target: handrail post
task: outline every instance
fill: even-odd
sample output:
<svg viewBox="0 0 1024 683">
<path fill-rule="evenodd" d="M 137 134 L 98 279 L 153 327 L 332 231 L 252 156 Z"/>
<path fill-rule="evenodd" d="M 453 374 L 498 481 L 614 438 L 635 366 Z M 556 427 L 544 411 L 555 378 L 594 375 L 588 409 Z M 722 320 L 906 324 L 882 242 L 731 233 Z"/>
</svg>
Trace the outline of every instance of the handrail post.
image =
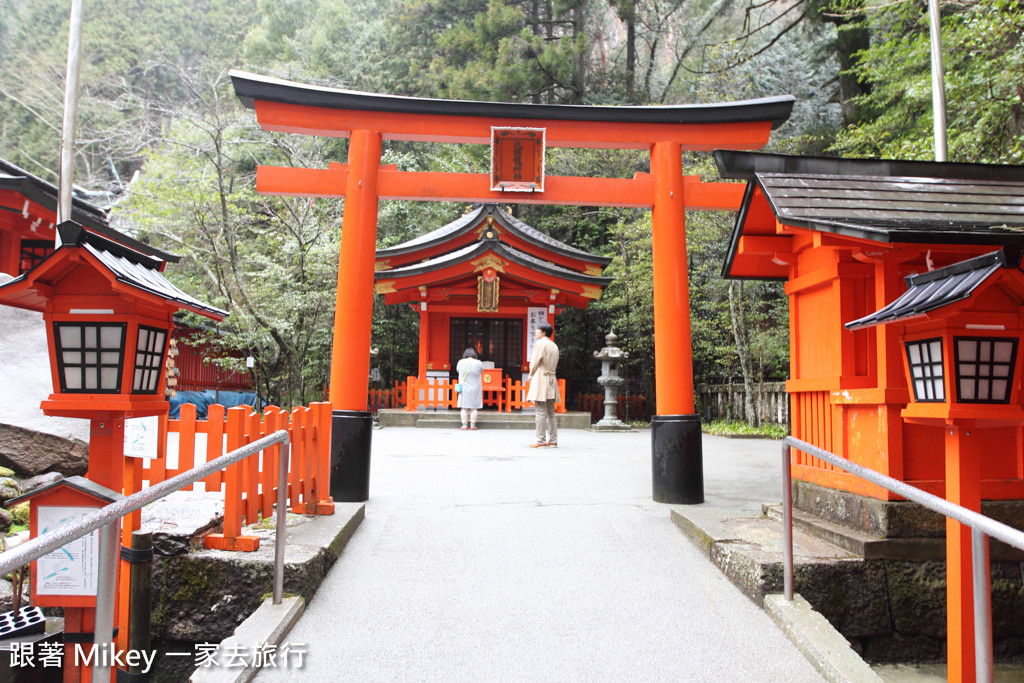
<svg viewBox="0 0 1024 683">
<path fill-rule="evenodd" d="M 280 448 L 275 541 L 275 557 L 273 605 L 281 604 L 283 598 L 283 576 L 285 553 L 286 518 L 287 513 L 286 504 L 287 497 L 290 443 L 285 442 Z"/>
<path fill-rule="evenodd" d="M 991 588 L 989 546 L 987 534 L 972 526 L 972 562 L 974 609 L 975 652 L 976 680 L 980 683 L 991 683 L 993 679 L 993 661 L 991 623 Z"/>
<path fill-rule="evenodd" d="M 96 658 L 92 671 L 92 680 L 97 683 L 108 683 L 111 679 L 113 644 L 114 615 L 116 600 L 116 577 L 119 554 L 119 519 L 99 528 L 98 569 L 98 577 L 93 640 L 96 650 L 95 654 Z"/>
<path fill-rule="evenodd" d="M 788 444 L 784 443 L 782 449 L 783 471 L 783 543 L 784 565 L 784 596 L 786 600 L 793 601 L 794 568 L 793 561 L 792 512 L 792 489 L 790 448 Z"/>
</svg>

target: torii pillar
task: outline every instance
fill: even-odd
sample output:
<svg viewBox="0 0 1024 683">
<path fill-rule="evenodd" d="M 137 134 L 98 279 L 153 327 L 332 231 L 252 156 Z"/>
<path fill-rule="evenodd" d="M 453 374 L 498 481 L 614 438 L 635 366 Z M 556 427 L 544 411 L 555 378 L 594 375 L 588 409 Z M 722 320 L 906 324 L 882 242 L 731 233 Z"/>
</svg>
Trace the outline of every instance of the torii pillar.
<svg viewBox="0 0 1024 683">
<path fill-rule="evenodd" d="M 366 408 L 369 377 L 378 203 L 377 177 L 381 159 L 382 137 L 379 131 L 353 130 L 350 136 L 346 187 L 337 286 L 329 396 L 332 407 L 331 471 L 330 494 L 335 501 L 366 501 L 368 496 L 372 415 Z"/>
<path fill-rule="evenodd" d="M 653 210 L 655 351 L 658 413 L 652 422 L 654 501 L 690 504 L 704 502 L 699 416 L 695 415 L 685 232 L 685 210 L 738 210 L 745 186 L 733 183 L 703 183 L 699 177 L 683 177 L 681 151 L 710 151 L 716 149 L 758 149 L 767 143 L 771 130 L 789 118 L 795 99 L 787 96 L 720 104 L 640 107 L 577 106 L 457 101 L 392 96 L 317 87 L 234 71 L 230 74 L 238 97 L 255 112 L 263 129 L 296 134 L 350 137 L 348 164 L 332 164 L 326 170 L 259 166 L 256 190 L 263 194 L 311 197 L 345 197 L 330 387 L 333 408 L 331 494 L 336 501 L 368 500 L 371 422 L 367 399 L 378 198 L 386 199 L 635 207 Z M 651 153 L 651 173 L 638 173 L 632 178 L 545 176 L 539 163 L 541 182 L 526 191 L 503 191 L 488 173 L 411 172 L 380 164 L 382 139 L 468 144 L 493 144 L 496 129 L 542 132 L 547 147 L 639 149 Z"/>
<path fill-rule="evenodd" d="M 652 418 L 652 479 L 653 501 L 674 504 L 698 504 L 704 502 L 701 431 L 700 418 L 695 412 L 685 221 L 686 202 L 680 143 L 658 142 L 651 147 L 651 171 L 655 179 L 652 230 L 655 349 L 656 413 Z"/>
</svg>

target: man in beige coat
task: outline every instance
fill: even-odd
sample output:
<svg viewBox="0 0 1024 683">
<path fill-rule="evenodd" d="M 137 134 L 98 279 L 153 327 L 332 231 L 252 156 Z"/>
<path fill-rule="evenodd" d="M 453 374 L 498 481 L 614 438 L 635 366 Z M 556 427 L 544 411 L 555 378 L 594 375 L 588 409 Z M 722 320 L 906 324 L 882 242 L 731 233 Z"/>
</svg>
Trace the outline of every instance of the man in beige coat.
<svg viewBox="0 0 1024 683">
<path fill-rule="evenodd" d="M 554 411 L 556 402 L 560 400 L 559 390 L 556 377 L 556 369 L 559 358 L 558 346 L 550 339 L 554 328 L 548 323 L 540 323 L 535 332 L 536 340 L 530 363 L 530 386 L 526 399 L 535 403 L 536 431 L 536 442 L 529 445 L 533 448 L 548 447 L 557 447 L 557 424 Z"/>
</svg>

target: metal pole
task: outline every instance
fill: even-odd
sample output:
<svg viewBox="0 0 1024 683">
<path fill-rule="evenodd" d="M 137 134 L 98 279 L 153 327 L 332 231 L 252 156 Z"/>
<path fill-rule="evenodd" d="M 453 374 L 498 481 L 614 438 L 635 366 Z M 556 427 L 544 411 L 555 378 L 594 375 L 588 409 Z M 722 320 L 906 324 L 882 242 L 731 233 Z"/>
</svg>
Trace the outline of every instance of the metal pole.
<svg viewBox="0 0 1024 683">
<path fill-rule="evenodd" d="M 94 642 L 96 649 L 96 660 L 92 670 L 92 680 L 96 683 L 108 683 L 111 679 L 112 658 L 114 646 L 113 642 L 114 616 L 116 597 L 116 579 L 119 551 L 119 519 L 109 524 L 99 528 L 98 584 L 95 613 Z"/>
<path fill-rule="evenodd" d="M 784 596 L 786 600 L 793 601 L 794 568 L 793 563 L 792 514 L 791 469 L 790 446 L 783 443 L 782 453 L 783 467 L 783 540 L 784 568 Z"/>
<path fill-rule="evenodd" d="M 993 661 L 991 623 L 991 585 L 988 537 L 985 533 L 972 527 L 972 559 L 975 645 L 976 678 L 979 683 L 991 683 L 993 679 Z"/>
<path fill-rule="evenodd" d="M 933 108 L 933 120 L 936 161 L 947 161 L 946 106 L 944 88 L 944 74 L 941 50 L 941 22 L 938 4 L 938 0 L 928 0 L 930 32 Z"/>
<path fill-rule="evenodd" d="M 75 133 L 79 94 L 79 82 L 82 24 L 82 0 L 72 0 L 69 27 L 68 50 L 62 131 L 60 153 L 59 185 L 57 215 L 58 224 L 70 219 L 72 212 L 73 165 Z M 59 232 L 56 238 L 56 246 L 60 246 Z"/>
<path fill-rule="evenodd" d="M 287 512 L 286 507 L 290 450 L 290 445 L 286 442 L 280 448 L 278 479 L 277 512 L 276 519 L 274 585 L 273 600 L 274 605 L 281 604 L 283 597 L 283 576 L 285 553 L 286 516 Z"/>
</svg>

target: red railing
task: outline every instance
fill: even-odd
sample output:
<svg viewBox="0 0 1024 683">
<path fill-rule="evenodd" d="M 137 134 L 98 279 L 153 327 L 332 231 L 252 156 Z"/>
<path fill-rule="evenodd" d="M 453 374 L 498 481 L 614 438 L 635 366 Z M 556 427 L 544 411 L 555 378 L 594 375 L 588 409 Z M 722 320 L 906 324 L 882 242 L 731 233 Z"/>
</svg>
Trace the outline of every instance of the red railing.
<svg viewBox="0 0 1024 683">
<path fill-rule="evenodd" d="M 405 410 L 414 411 L 421 407 L 429 409 L 453 409 L 457 407 L 458 395 L 454 390 L 455 381 L 435 378 L 422 378 L 408 376 L 405 383 Z M 520 380 L 506 378 L 502 388 L 493 390 L 485 388 L 485 405 L 495 405 L 499 411 L 506 412 L 533 407 L 533 403 L 526 400 L 530 382 L 524 383 Z M 556 413 L 566 413 L 566 384 L 564 379 L 559 379 L 558 383 L 561 399 L 555 406 Z"/>
<path fill-rule="evenodd" d="M 289 430 L 291 448 L 288 487 L 289 510 L 303 514 L 333 514 L 334 506 L 329 494 L 330 461 L 331 405 L 327 403 L 313 403 L 307 408 L 295 408 L 290 413 L 270 405 L 259 414 L 246 407 L 225 408 L 219 405 L 209 405 L 207 420 L 196 420 L 196 406 L 183 403 L 178 420 L 162 419 L 157 459 L 138 462 L 144 464 L 135 476 L 126 479 L 126 495 L 142 490 L 144 482 L 153 485 L 194 467 L 198 463 L 206 462 L 281 429 Z M 276 446 L 202 480 L 206 491 L 223 491 L 225 496 L 224 528 L 222 533 L 208 534 L 205 539 L 206 548 L 252 551 L 259 547 L 259 537 L 242 535 L 242 525 L 255 523 L 271 515 L 280 483 L 277 479 L 279 447 Z M 168 436 L 177 433 L 177 462 L 175 468 L 168 467 Z"/>
</svg>

